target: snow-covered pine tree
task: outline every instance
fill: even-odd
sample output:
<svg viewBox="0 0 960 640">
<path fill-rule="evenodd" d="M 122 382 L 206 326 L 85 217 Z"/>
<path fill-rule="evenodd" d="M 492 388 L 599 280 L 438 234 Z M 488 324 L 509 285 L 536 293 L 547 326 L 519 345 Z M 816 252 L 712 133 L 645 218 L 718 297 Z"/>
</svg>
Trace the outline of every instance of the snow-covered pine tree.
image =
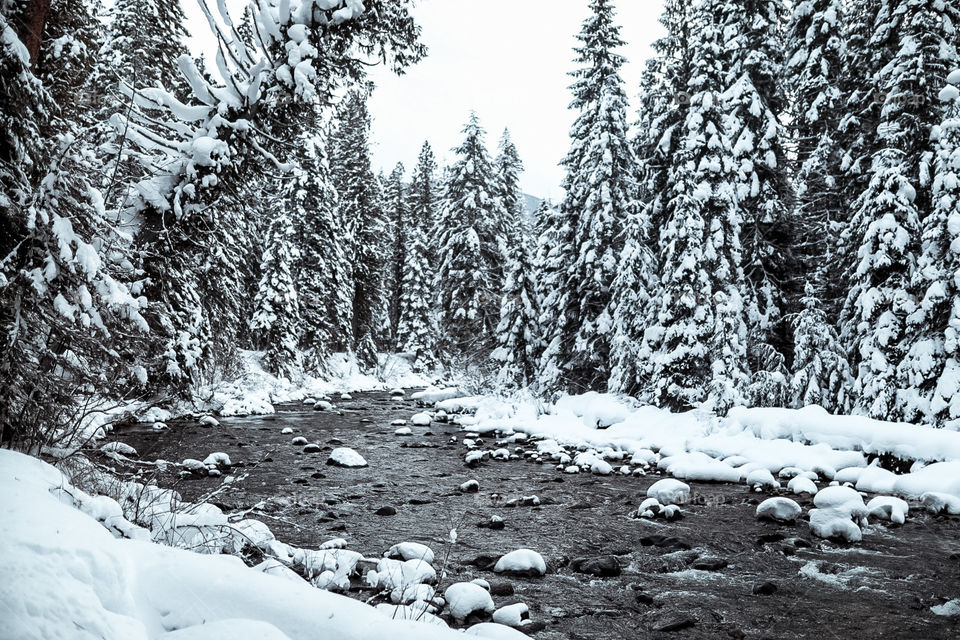
<svg viewBox="0 0 960 640">
<path fill-rule="evenodd" d="M 405 167 L 399 162 L 385 181 L 383 199 L 390 237 L 388 262 L 385 274 L 385 285 L 388 298 L 388 310 L 390 346 L 395 349 L 399 346 L 398 335 L 400 319 L 400 307 L 404 285 L 404 265 L 410 241 L 407 189 L 404 183 Z"/>
<path fill-rule="evenodd" d="M 463 131 L 464 140 L 456 150 L 456 162 L 450 167 L 438 221 L 438 267 L 436 280 L 444 339 L 452 351 L 468 356 L 489 352 L 499 317 L 500 285 L 496 276 L 502 269 L 501 215 L 495 192 L 496 182 L 492 163 L 484 142 L 485 132 L 473 112 Z"/>
<path fill-rule="evenodd" d="M 523 171 L 523 163 L 507 129 L 504 130 L 498 145 L 498 153 L 494 163 L 496 183 L 496 195 L 499 200 L 501 218 L 499 234 L 505 239 L 504 254 L 504 266 L 516 254 L 518 245 L 524 245 L 529 242 L 530 229 L 526 219 L 524 197 L 519 181 L 520 175 Z M 507 270 L 506 266 L 500 271 L 505 279 Z"/>
<path fill-rule="evenodd" d="M 539 312 L 530 242 L 524 237 L 520 237 L 518 242 L 511 245 L 513 253 L 509 260 L 499 323 L 497 329 L 497 346 L 491 357 L 501 364 L 497 382 L 507 388 L 525 389 L 534 384 L 538 364 L 537 357 L 541 350 L 540 343 Z"/>
<path fill-rule="evenodd" d="M 180 56 L 187 54 L 186 41 L 188 34 L 185 27 L 186 21 L 180 0 L 116 0 L 112 13 L 109 35 L 103 53 L 118 78 L 136 88 L 149 87 L 162 87 L 181 95 L 186 89 L 183 77 L 179 71 L 177 62 Z"/>
<path fill-rule="evenodd" d="M 435 177 L 437 166 L 430 144 L 425 142 L 421 150 L 409 190 L 409 242 L 404 257 L 397 342 L 400 351 L 414 355 L 414 371 L 429 371 L 436 363 L 437 334 L 438 330 L 435 305 L 434 279 L 429 238 L 435 224 L 437 198 Z"/>
<path fill-rule="evenodd" d="M 387 320 L 387 292 L 385 288 L 385 274 L 391 245 L 387 236 L 387 220 L 384 212 L 380 184 L 371 167 L 370 150 L 370 117 L 367 104 L 372 86 L 351 89 L 338 109 L 337 125 L 331 137 L 332 180 L 339 197 L 339 208 L 349 249 L 347 258 L 352 267 L 352 345 L 362 366 L 369 369 L 377 365 L 377 341 Z"/>
<path fill-rule="evenodd" d="M 627 100 L 619 72 L 626 60 L 614 51 L 623 44 L 612 0 L 590 0 L 590 13 L 578 35 L 577 62 L 582 66 L 571 74 L 577 79 L 571 87 L 574 97 L 570 107 L 580 112 L 571 133 L 571 148 L 563 163 L 567 173 L 564 181 L 565 197 L 560 207 L 558 258 L 568 269 L 547 300 L 542 313 L 547 346 L 542 359 L 540 377 L 544 389 L 552 392 L 606 389 L 610 375 L 610 347 L 612 339 L 612 288 L 623 243 L 622 233 L 627 220 L 636 207 L 636 161 L 628 139 Z"/>
<path fill-rule="evenodd" d="M 920 248 L 921 222 L 926 222 L 933 208 L 929 191 L 933 147 L 930 141 L 933 130 L 944 120 L 936 89 L 958 61 L 956 48 L 951 44 L 960 9 L 935 0 L 909 0 L 899 3 L 883 2 L 878 33 L 896 33 L 900 43 L 892 58 L 876 75 L 884 97 L 877 132 L 882 148 L 873 161 L 870 186 L 857 201 L 850 233 L 851 242 L 861 238 L 858 264 L 850 280 L 851 288 L 844 311 L 850 344 L 855 350 L 860 408 L 872 416 L 885 419 L 916 419 L 929 410 L 929 397 L 936 383 L 937 361 L 943 362 L 943 354 L 930 353 L 936 342 L 922 331 L 928 325 L 922 313 L 916 314 L 918 301 L 927 294 L 923 276 L 914 278 Z"/>
<path fill-rule="evenodd" d="M 922 338 L 928 341 L 930 373 L 924 378 L 936 381 L 931 394 L 922 385 L 917 392 L 924 400 L 930 399 L 924 415 L 928 421 L 938 424 L 960 420 L 960 285 L 955 276 L 960 272 L 960 69 L 955 69 L 948 78 L 949 84 L 939 95 L 949 106 L 946 118 L 935 134 L 937 144 L 932 183 L 933 211 L 923 224 L 922 251 L 915 277 L 915 287 L 922 278 L 925 286 L 915 319 L 924 319 L 928 325 L 921 328 Z M 910 325 L 918 325 L 911 316 Z"/>
<path fill-rule="evenodd" d="M 261 263 L 261 279 L 255 295 L 255 310 L 250 322 L 250 327 L 257 347 L 265 350 L 264 363 L 269 372 L 293 381 L 301 372 L 299 359 L 300 353 L 298 346 L 300 319 L 297 291 L 292 271 L 299 258 L 293 244 L 293 225 L 286 208 L 282 206 L 275 211 L 267 234 L 265 248 Z"/>
<path fill-rule="evenodd" d="M 319 374 L 331 352 L 349 349 L 352 343 L 353 288 L 347 254 L 352 244 L 338 208 L 338 197 L 331 181 L 331 173 L 327 157 L 326 142 L 316 131 L 310 131 L 302 136 L 297 155 L 298 162 L 293 175 L 284 185 L 282 205 L 294 215 L 296 234 L 295 243 L 300 257 L 295 269 L 301 321 L 300 347 L 305 359 L 305 372 Z"/>
<path fill-rule="evenodd" d="M 726 38 L 724 62 L 728 73 L 728 89 L 723 98 L 729 115 L 726 125 L 742 175 L 739 197 L 744 216 L 741 240 L 747 288 L 743 297 L 748 309 L 749 354 L 753 376 L 749 401 L 754 404 L 768 404 L 785 393 L 785 362 L 791 358 L 792 343 L 789 324 L 782 319 L 792 298 L 798 298 L 802 292 L 793 246 L 796 226 L 791 206 L 792 199 L 785 148 L 786 132 L 779 119 L 787 104 L 781 81 L 784 72 L 782 26 L 785 9 L 783 0 L 747 0 L 743 2 L 728 2 L 723 18 Z"/>
<path fill-rule="evenodd" d="M 692 74 L 689 80 L 690 108 L 681 130 L 676 133 L 682 137 L 670 171 L 666 221 L 659 238 L 661 279 L 654 298 L 657 302 L 656 327 L 651 329 L 654 344 L 652 385 L 653 399 L 659 406 L 684 410 L 709 399 L 713 408 L 721 412 L 738 401 L 748 379 L 746 356 L 746 312 L 741 294 L 744 286 L 740 245 L 742 211 L 738 199 L 738 187 L 743 179 L 725 128 L 726 115 L 722 109 L 721 97 L 726 84 L 726 70 L 722 56 L 724 50 L 723 19 L 726 9 L 724 0 L 703 0 L 696 9 L 694 32 L 698 44 L 692 59 Z"/>
<path fill-rule="evenodd" d="M 795 348 L 794 365 L 790 383 L 790 403 L 795 409 L 810 405 L 818 405 L 833 413 L 846 413 L 851 409 L 850 396 L 853 384 L 853 378 L 846 356 L 841 347 L 838 336 L 822 307 L 814 285 L 808 283 L 805 288 L 804 307 L 794 318 L 794 330 Z"/>
<path fill-rule="evenodd" d="M 848 204 L 840 194 L 843 151 L 838 147 L 836 136 L 845 105 L 840 84 L 843 75 L 845 8 L 843 0 L 803 0 L 794 4 L 788 29 L 787 46 L 787 81 L 792 97 L 790 112 L 790 128 L 796 151 L 794 184 L 798 217 L 797 251 L 805 264 L 804 271 L 809 274 L 808 284 L 817 282 L 818 294 L 828 319 L 836 319 L 845 294 L 841 277 L 843 262 L 838 257 L 840 231 L 848 222 Z"/>
<path fill-rule="evenodd" d="M 610 390 L 635 395 L 648 389 L 651 374 L 650 347 L 646 333 L 655 312 L 651 307 L 651 290 L 655 282 L 652 271 L 656 264 L 656 241 L 663 226 L 666 204 L 670 197 L 667 187 L 671 163 L 682 140 L 681 129 L 689 107 L 688 81 L 691 74 L 692 47 L 691 32 L 692 0 L 666 0 L 660 20 L 667 34 L 652 45 L 657 55 L 650 60 L 641 85 L 638 132 L 633 144 L 637 161 L 639 212 L 626 222 L 625 243 L 613 289 L 613 337 L 611 345 L 611 363 Z"/>
</svg>

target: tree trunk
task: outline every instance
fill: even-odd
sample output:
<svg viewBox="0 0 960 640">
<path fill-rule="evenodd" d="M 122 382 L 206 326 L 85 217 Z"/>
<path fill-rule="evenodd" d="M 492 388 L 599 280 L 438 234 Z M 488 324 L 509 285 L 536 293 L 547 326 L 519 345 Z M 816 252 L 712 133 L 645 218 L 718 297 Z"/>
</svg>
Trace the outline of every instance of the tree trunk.
<svg viewBox="0 0 960 640">
<path fill-rule="evenodd" d="M 51 0 L 29 0 L 23 10 L 18 26 L 18 35 L 28 50 L 31 64 L 35 64 L 38 58 L 44 29 L 51 6 Z"/>
</svg>

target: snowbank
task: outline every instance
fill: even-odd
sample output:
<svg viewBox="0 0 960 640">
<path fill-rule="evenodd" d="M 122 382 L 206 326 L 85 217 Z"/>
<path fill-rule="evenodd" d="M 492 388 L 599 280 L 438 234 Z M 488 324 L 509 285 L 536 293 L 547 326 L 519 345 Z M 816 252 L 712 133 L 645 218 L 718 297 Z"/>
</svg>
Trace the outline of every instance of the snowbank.
<svg viewBox="0 0 960 640">
<path fill-rule="evenodd" d="M 546 439 L 549 446 L 620 450 L 634 457 L 635 462 L 655 463 L 654 451 L 659 468 L 680 479 L 707 481 L 741 481 L 749 477 L 768 476 L 789 468 L 789 475 L 814 472 L 825 478 L 857 483 L 857 489 L 918 498 L 932 492 L 960 497 L 960 432 L 911 424 L 884 422 L 857 416 L 833 416 L 818 406 L 801 409 L 735 408 L 724 419 L 700 410 L 676 414 L 610 394 L 592 393 L 562 397 L 555 405 L 544 408 L 529 397 L 507 399 L 493 396 L 443 399 L 437 406 L 475 412 L 475 417 L 460 423 L 478 434 L 499 431 L 508 434 L 518 432 Z M 889 454 L 906 461 L 916 461 L 911 473 L 898 475 L 870 464 L 868 456 Z"/>
<path fill-rule="evenodd" d="M 381 638 L 407 639 L 463 637 L 451 630 L 414 621 L 394 621 L 369 605 L 315 588 L 307 584 L 247 567 L 234 556 L 198 554 L 149 542 L 114 537 L 105 525 L 74 507 L 70 495 L 73 489 L 58 470 L 39 460 L 10 451 L 0 450 L 0 575 L 16 576 L 16 580 L 0 580 L 0 600 L 6 605 L 0 637 L 20 640 L 61 637 L 108 640 L 265 638 L 271 640 L 330 637 L 355 640 Z"/>
</svg>

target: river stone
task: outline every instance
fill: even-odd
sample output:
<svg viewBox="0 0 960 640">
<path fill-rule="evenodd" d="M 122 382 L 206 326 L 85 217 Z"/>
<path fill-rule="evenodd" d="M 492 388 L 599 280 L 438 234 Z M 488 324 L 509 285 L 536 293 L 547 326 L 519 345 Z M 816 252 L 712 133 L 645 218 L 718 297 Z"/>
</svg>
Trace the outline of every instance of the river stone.
<svg viewBox="0 0 960 640">
<path fill-rule="evenodd" d="M 775 583 L 767 581 L 754 586 L 753 591 L 753 595 L 771 595 L 779 589 Z"/>
<path fill-rule="evenodd" d="M 397 512 L 395 508 L 391 506 L 385 506 L 380 508 L 375 511 L 375 515 L 384 516 L 391 516 L 396 515 Z"/>
<path fill-rule="evenodd" d="M 354 450 L 346 447 L 339 447 L 332 450 L 327 463 L 329 465 L 351 468 L 366 467 L 367 463 L 363 457 Z"/>
<path fill-rule="evenodd" d="M 315 443 L 311 443 L 304 446 L 303 451 L 305 453 L 316 453 L 321 451 L 321 446 Z"/>
<path fill-rule="evenodd" d="M 688 617 L 686 618 L 681 618 L 669 619 L 658 624 L 656 630 L 660 632 L 674 632 L 696 626 L 696 620 Z"/>
<path fill-rule="evenodd" d="M 703 557 L 693 561 L 692 568 L 696 570 L 709 571 L 718 571 L 728 566 L 728 561 L 724 559 L 715 557 Z"/>
<path fill-rule="evenodd" d="M 599 577 L 613 577 L 621 575 L 621 566 L 619 560 L 614 556 L 604 556 L 592 558 L 577 558 L 571 561 L 570 566 L 573 571 L 593 575 Z"/>
</svg>

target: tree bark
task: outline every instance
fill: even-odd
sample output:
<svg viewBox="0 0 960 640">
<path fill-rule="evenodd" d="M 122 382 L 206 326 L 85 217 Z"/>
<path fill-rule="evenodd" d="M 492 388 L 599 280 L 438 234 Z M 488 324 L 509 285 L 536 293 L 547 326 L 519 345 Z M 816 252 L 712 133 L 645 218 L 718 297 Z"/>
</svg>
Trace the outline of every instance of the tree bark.
<svg viewBox="0 0 960 640">
<path fill-rule="evenodd" d="M 44 28 L 50 11 L 51 0 L 28 0 L 21 15 L 18 26 L 18 35 L 29 52 L 31 64 L 36 64 L 39 55 Z"/>
</svg>

